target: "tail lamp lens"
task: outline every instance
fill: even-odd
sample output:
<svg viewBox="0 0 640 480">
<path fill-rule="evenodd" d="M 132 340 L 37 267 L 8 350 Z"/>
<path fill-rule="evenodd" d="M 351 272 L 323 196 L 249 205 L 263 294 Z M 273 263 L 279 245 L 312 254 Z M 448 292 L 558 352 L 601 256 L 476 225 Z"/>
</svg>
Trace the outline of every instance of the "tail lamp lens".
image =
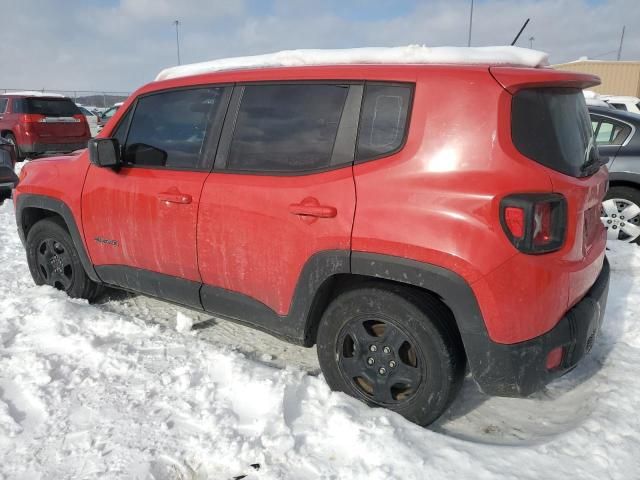
<svg viewBox="0 0 640 480">
<path fill-rule="evenodd" d="M 551 252 L 561 248 L 565 239 L 567 216 L 566 200 L 561 194 L 516 194 L 504 198 L 501 202 L 500 207 L 501 223 L 508 238 L 519 251 L 529 254 L 538 254 Z"/>
</svg>

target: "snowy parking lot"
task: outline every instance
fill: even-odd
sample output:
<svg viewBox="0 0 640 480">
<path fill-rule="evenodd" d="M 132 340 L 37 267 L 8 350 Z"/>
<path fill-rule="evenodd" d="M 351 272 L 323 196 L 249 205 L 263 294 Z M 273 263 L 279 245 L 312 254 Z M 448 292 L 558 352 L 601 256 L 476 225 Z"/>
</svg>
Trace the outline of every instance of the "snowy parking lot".
<svg viewBox="0 0 640 480">
<path fill-rule="evenodd" d="M 344 395 L 330 391 L 319 373 L 314 349 L 300 349 L 254 331 L 141 296 L 113 293 L 94 305 L 72 299 L 49 287 L 34 287 L 15 226 L 11 201 L 0 207 L 0 479 L 83 479 L 106 478 L 147 479 L 282 479 L 467 479 L 519 478 L 631 479 L 640 477 L 640 249 L 626 244 L 611 246 L 612 279 L 605 324 L 592 352 L 576 369 L 529 399 L 489 398 L 480 393 L 468 377 L 459 398 L 439 422 L 425 430 L 388 411 L 369 408 Z"/>
</svg>

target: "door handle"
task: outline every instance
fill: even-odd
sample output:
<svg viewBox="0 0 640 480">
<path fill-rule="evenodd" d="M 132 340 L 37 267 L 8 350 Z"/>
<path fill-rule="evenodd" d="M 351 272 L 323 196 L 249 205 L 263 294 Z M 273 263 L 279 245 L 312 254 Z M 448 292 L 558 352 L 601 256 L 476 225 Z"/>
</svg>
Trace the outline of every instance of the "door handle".
<svg viewBox="0 0 640 480">
<path fill-rule="evenodd" d="M 157 195 L 157 197 L 160 201 L 168 203 L 185 204 L 190 204 L 192 201 L 192 197 L 191 195 L 173 192 L 164 192 Z"/>
<path fill-rule="evenodd" d="M 324 218 L 331 218 L 336 217 L 337 213 L 337 209 L 332 206 L 327 206 L 312 204 L 298 203 L 300 204 L 291 204 L 289 207 L 289 211 L 291 214 L 298 215 L 313 217 Z"/>
</svg>

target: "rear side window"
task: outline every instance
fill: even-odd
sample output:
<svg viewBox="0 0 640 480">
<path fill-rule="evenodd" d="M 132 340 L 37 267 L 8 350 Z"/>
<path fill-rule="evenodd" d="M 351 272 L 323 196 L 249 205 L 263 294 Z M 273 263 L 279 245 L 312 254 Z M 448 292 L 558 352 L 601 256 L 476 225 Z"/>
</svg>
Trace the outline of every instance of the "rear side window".
<svg viewBox="0 0 640 480">
<path fill-rule="evenodd" d="M 0 113 L 4 113 L 6 110 L 8 99 L 4 98 L 0 98 Z"/>
<path fill-rule="evenodd" d="M 367 84 L 363 104 L 358 137 L 357 160 L 361 161 L 375 158 L 393 153 L 401 147 L 404 141 L 411 96 L 411 86 L 405 85 Z"/>
<path fill-rule="evenodd" d="M 592 124 L 596 138 L 596 143 L 599 145 L 622 145 L 626 140 L 631 132 L 631 126 L 608 119 L 599 119 L 596 117 L 592 117 L 596 120 Z"/>
<path fill-rule="evenodd" d="M 330 163 L 339 125 L 349 88 L 345 85 L 303 84 L 284 84 L 282 85 L 254 85 L 246 86 L 242 98 L 227 163 L 227 169 L 242 171 L 287 172 L 299 172 L 327 168 Z"/>
<path fill-rule="evenodd" d="M 124 148 L 124 163 L 132 165 L 186 169 L 206 169 L 205 161 L 201 161 L 205 138 L 210 121 L 214 119 L 221 108 L 223 88 L 200 88 L 196 89 L 170 91 L 142 97 L 138 100 L 130 125 Z M 126 128 L 127 116 L 119 125 L 115 135 L 120 139 L 124 136 L 120 128 Z"/>
<path fill-rule="evenodd" d="M 612 106 L 616 109 L 624 111 L 628 111 L 627 107 L 625 104 L 615 103 L 611 103 Z"/>
<path fill-rule="evenodd" d="M 535 161 L 552 169 L 571 176 L 579 177 L 594 173 L 589 167 L 598 165 L 597 150 L 594 146 L 593 132 L 582 90 L 570 88 L 534 88 L 521 90 L 515 94 L 512 103 L 512 139 L 515 146 L 522 154 Z"/>
<path fill-rule="evenodd" d="M 82 114 L 80 110 L 70 99 L 62 98 L 34 98 L 25 98 L 19 103 L 21 111 L 19 113 L 43 115 L 49 117 L 71 117 L 75 115 Z"/>
</svg>

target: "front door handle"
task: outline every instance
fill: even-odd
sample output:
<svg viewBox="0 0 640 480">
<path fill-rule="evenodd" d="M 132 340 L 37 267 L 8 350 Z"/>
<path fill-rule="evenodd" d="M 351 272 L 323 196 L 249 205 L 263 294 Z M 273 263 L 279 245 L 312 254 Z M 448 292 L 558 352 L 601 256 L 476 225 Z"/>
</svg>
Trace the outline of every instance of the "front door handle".
<svg viewBox="0 0 640 480">
<path fill-rule="evenodd" d="M 164 192 L 159 194 L 158 194 L 157 198 L 161 201 L 166 203 L 187 204 L 192 203 L 192 196 L 187 194 L 183 194 L 178 192 Z"/>
<path fill-rule="evenodd" d="M 316 198 L 305 198 L 301 203 L 289 205 L 289 211 L 291 214 L 309 217 L 326 218 L 332 218 L 337 216 L 337 209 L 332 206 L 320 205 Z"/>
</svg>

